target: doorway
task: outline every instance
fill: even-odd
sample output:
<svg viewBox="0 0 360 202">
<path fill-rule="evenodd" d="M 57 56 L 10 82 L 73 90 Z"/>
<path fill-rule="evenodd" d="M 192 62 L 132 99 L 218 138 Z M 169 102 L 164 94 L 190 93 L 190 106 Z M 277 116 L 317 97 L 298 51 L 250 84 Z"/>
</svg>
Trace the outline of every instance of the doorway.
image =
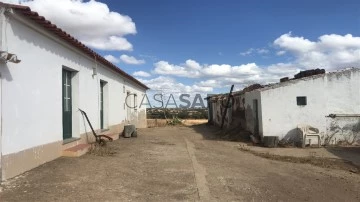
<svg viewBox="0 0 360 202">
<path fill-rule="evenodd" d="M 64 69 L 62 71 L 62 108 L 63 114 L 62 112 L 63 118 L 63 140 L 67 139 L 72 138 L 72 83 L 71 85 L 72 72 Z"/>
<path fill-rule="evenodd" d="M 106 84 L 106 82 L 102 81 L 100 81 L 100 129 L 104 129 L 104 87 Z"/>
<path fill-rule="evenodd" d="M 255 99 L 253 101 L 253 105 L 254 121 L 254 135 L 259 135 L 259 124 L 258 109 L 258 101 L 259 100 Z"/>
</svg>

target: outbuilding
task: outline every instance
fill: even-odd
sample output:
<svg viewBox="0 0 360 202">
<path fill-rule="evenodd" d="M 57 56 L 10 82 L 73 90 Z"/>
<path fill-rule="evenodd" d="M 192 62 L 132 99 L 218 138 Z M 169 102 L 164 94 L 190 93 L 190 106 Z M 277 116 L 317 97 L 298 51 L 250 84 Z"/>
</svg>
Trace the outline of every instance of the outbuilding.
<svg viewBox="0 0 360 202">
<path fill-rule="evenodd" d="M 220 127 L 224 120 L 224 127 L 227 129 L 248 130 L 253 136 L 253 142 L 263 141 L 270 138 L 283 144 L 289 144 L 305 146 L 314 144 L 317 145 L 349 145 L 360 144 L 360 69 L 354 68 L 350 68 L 337 71 L 325 73 L 325 71 L 320 69 L 302 71 L 293 78 L 282 78 L 279 83 L 265 85 L 255 84 L 247 87 L 240 91 L 232 93 L 230 97 L 230 105 L 226 107 L 227 100 L 229 96 L 228 94 L 213 95 L 208 97 L 209 118 L 209 122 Z M 224 113 L 226 109 L 228 113 Z M 307 136 L 304 135 L 308 132 Z"/>
<path fill-rule="evenodd" d="M 355 144 L 359 143 L 360 135 L 360 69 L 352 68 L 337 71 L 307 76 L 297 76 L 293 79 L 270 85 L 245 93 L 246 123 L 246 127 L 253 135 L 258 135 L 262 138 L 269 136 L 277 137 L 284 143 L 290 143 L 299 141 L 299 132 L 302 126 L 308 126 L 314 129 L 320 136 L 320 144 L 324 145 L 339 144 Z M 318 139 L 314 137 L 303 140 L 307 144 L 319 144 Z"/>
</svg>

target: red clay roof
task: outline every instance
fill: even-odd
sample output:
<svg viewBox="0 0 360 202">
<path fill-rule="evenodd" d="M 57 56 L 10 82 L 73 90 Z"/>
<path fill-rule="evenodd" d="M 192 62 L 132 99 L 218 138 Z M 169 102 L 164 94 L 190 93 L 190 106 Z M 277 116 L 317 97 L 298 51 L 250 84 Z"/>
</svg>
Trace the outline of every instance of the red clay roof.
<svg viewBox="0 0 360 202">
<path fill-rule="evenodd" d="M 146 85 L 142 83 L 116 66 L 79 41 L 75 38 L 47 20 L 42 16 L 40 16 L 37 12 L 31 11 L 30 7 L 19 5 L 8 4 L 0 2 L 0 7 L 4 7 L 11 8 L 21 14 L 25 17 L 33 21 L 58 37 L 69 43 L 70 45 L 79 49 L 86 54 L 92 58 L 96 57 L 96 60 L 128 79 L 132 81 L 138 85 L 146 89 L 150 89 Z"/>
</svg>

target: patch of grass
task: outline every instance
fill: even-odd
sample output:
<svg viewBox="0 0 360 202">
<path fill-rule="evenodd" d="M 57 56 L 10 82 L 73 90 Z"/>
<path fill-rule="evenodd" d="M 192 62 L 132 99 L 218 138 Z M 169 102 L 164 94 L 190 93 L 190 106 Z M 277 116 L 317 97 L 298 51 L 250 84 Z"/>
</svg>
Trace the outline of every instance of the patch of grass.
<svg viewBox="0 0 360 202">
<path fill-rule="evenodd" d="M 88 154 L 98 156 L 112 156 L 116 154 L 117 153 L 116 150 L 118 150 L 114 147 L 108 144 L 105 145 L 93 144 Z"/>
<path fill-rule="evenodd" d="M 175 126 L 178 125 L 182 125 L 182 121 L 178 118 L 177 117 L 173 117 L 173 119 L 167 121 L 167 125 Z"/>
</svg>

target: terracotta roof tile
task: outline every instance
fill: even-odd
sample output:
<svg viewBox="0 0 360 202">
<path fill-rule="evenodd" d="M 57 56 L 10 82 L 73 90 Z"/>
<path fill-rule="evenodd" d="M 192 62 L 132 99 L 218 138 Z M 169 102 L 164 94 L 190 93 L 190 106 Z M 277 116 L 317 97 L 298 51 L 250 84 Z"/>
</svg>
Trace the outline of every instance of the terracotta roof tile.
<svg viewBox="0 0 360 202">
<path fill-rule="evenodd" d="M 132 81 L 138 85 L 146 89 L 150 89 L 146 85 L 142 83 L 116 66 L 94 51 L 58 27 L 54 24 L 47 20 L 42 16 L 40 16 L 37 12 L 31 11 L 30 7 L 19 5 L 8 4 L 0 2 L 0 7 L 10 8 L 14 9 L 17 13 L 21 14 L 27 18 L 30 19 L 50 32 L 54 34 L 58 37 L 61 38 L 67 42 L 72 46 L 77 48 L 92 58 L 95 57 L 97 61 L 101 62 L 104 65 L 108 67 L 113 70 L 119 74 Z"/>
</svg>

